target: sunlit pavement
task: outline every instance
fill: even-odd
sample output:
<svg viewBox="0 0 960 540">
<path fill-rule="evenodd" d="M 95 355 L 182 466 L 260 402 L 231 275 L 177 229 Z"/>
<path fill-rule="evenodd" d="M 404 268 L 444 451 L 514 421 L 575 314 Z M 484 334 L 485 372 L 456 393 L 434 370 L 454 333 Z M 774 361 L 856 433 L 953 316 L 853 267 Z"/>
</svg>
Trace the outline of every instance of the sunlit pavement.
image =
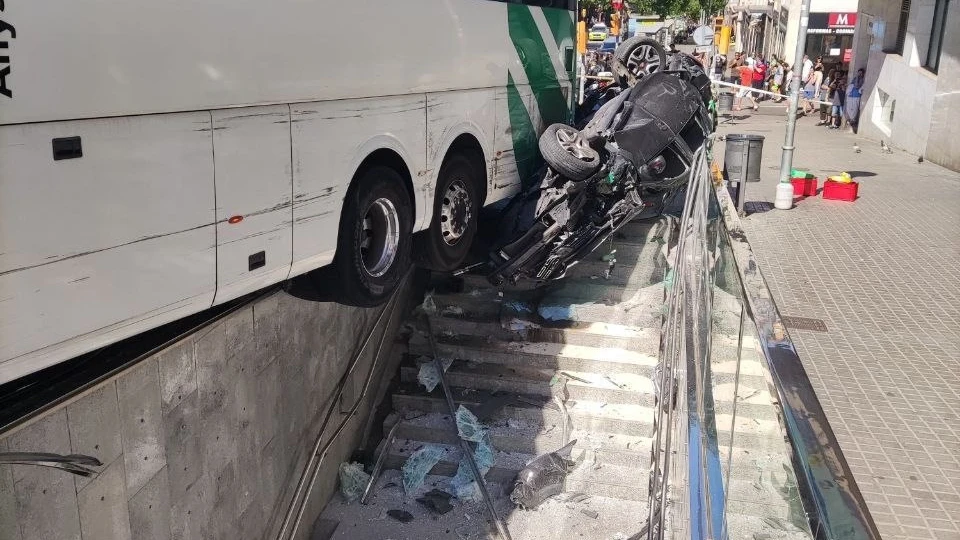
<svg viewBox="0 0 960 540">
<path fill-rule="evenodd" d="M 763 102 L 758 112 L 744 111 L 719 125 L 718 134 L 753 133 L 765 136 L 762 182 L 747 185 L 745 229 L 782 314 L 824 320 L 828 331 L 789 330 L 884 539 L 960 538 L 960 398 L 960 175 L 897 150 L 886 154 L 878 142 L 861 139 L 850 133 L 816 126 L 818 115 L 798 119 L 795 167 L 808 169 L 823 182 L 827 176 L 847 170 L 860 184 L 856 202 L 825 200 L 820 196 L 796 199 L 793 210 L 772 209 L 786 124 L 785 105 Z M 723 143 L 718 144 L 716 158 L 722 161 Z"/>
</svg>

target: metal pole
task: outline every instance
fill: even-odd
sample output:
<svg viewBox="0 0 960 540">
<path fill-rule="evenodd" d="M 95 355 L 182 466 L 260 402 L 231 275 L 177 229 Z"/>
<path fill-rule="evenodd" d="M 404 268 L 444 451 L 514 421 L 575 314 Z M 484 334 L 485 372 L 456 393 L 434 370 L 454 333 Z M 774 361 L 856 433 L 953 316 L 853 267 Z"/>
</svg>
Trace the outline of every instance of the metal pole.
<svg viewBox="0 0 960 540">
<path fill-rule="evenodd" d="M 791 90 L 789 101 L 787 125 L 781 160 L 781 165 L 779 181 L 783 183 L 789 183 L 794 151 L 794 139 L 801 82 L 802 67 L 807 31 L 810 4 L 810 0 L 802 0 L 798 34 L 793 69 L 793 75 L 790 86 Z"/>
</svg>

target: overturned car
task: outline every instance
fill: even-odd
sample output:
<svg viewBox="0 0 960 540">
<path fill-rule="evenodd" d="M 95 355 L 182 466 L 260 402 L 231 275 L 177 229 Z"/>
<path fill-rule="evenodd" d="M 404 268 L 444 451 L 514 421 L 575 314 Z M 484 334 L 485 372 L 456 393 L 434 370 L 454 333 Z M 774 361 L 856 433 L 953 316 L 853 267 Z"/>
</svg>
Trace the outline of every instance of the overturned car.
<svg viewBox="0 0 960 540">
<path fill-rule="evenodd" d="M 543 281 L 562 278 L 570 267 L 592 251 L 624 224 L 642 215 L 656 215 L 667 197 L 686 185 L 695 152 L 713 129 L 708 107 L 710 86 L 697 62 L 674 54 L 668 61 L 660 45 L 643 39 L 639 58 L 656 58 L 656 62 L 620 62 L 621 92 L 599 107 L 581 129 L 561 124 L 552 125 L 540 136 L 539 147 L 547 166 L 541 182 L 516 197 L 506 209 L 501 219 L 503 240 L 491 250 L 489 279 L 494 284 L 530 279 Z M 623 46 L 637 50 L 639 43 L 628 41 Z M 618 51 L 618 56 L 631 57 Z"/>
</svg>

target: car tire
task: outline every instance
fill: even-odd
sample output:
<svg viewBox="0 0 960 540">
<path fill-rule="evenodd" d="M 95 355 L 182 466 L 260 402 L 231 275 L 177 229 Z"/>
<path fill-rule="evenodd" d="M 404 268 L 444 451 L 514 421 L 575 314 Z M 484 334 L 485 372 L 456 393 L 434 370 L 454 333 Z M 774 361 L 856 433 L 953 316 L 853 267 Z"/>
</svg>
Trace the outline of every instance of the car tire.
<svg viewBox="0 0 960 540">
<path fill-rule="evenodd" d="M 441 272 L 448 272 L 459 268 L 468 255 L 477 232 L 483 193 L 484 172 L 482 167 L 483 159 L 479 156 L 461 153 L 456 153 L 447 157 L 441 167 L 438 177 L 430 227 L 416 236 L 414 247 L 414 256 L 418 266 Z"/>
<path fill-rule="evenodd" d="M 376 165 L 361 171 L 348 192 L 341 216 L 337 250 L 333 265 L 339 285 L 336 299 L 345 304 L 366 307 L 377 306 L 386 301 L 400 283 L 410 266 L 411 256 L 413 210 L 410 198 L 401 175 L 392 168 Z"/>
<path fill-rule="evenodd" d="M 551 168 L 562 176 L 574 181 L 585 180 L 594 174 L 601 166 L 600 154 L 591 147 L 581 133 L 574 128 L 563 124 L 553 124 L 544 131 L 539 140 L 539 149 L 544 159 Z"/>
<path fill-rule="evenodd" d="M 636 78 L 641 78 L 666 67 L 667 57 L 665 49 L 660 43 L 653 39 L 645 37 L 634 37 L 625 41 L 615 50 L 614 57 L 621 62 Z M 627 79 L 615 72 L 618 84 L 625 89 L 629 87 Z"/>
</svg>

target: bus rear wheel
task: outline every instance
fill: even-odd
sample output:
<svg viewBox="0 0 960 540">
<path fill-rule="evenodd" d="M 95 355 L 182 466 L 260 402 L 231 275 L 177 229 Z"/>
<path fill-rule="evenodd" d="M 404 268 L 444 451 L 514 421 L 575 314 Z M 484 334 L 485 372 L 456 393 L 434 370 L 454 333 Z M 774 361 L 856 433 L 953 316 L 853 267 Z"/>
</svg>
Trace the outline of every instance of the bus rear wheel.
<svg viewBox="0 0 960 540">
<path fill-rule="evenodd" d="M 433 209 L 433 218 L 429 228 L 418 235 L 415 247 L 415 256 L 418 265 L 433 270 L 445 272 L 457 269 L 466 258 L 477 231 L 481 202 L 482 170 L 477 169 L 478 160 L 462 153 L 450 155 L 443 163 L 438 178 Z"/>
<path fill-rule="evenodd" d="M 339 283 L 339 299 L 346 304 L 368 307 L 382 304 L 398 286 L 410 265 L 411 255 L 412 205 L 401 175 L 389 167 L 375 165 L 363 171 L 348 193 L 341 218 L 340 231 L 334 265 Z"/>
</svg>

